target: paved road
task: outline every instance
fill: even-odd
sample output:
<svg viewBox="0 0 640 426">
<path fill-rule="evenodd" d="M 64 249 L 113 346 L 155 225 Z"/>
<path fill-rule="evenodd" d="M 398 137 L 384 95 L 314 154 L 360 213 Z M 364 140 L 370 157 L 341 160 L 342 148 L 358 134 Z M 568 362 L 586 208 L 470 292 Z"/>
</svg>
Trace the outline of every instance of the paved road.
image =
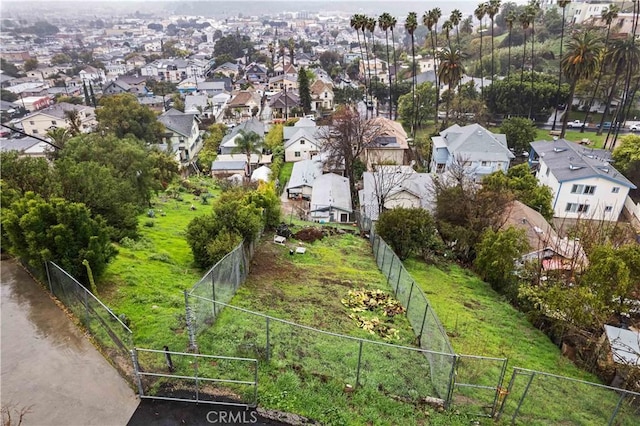
<svg viewBox="0 0 640 426">
<path fill-rule="evenodd" d="M 56 426 L 115 425 L 125 425 L 138 405 L 138 400 L 133 391 L 116 371 L 88 341 L 49 297 L 47 293 L 11 260 L 3 260 L 0 264 L 1 302 L 0 391 L 2 407 L 13 407 L 13 417 L 15 425 L 15 410 L 30 407 L 30 411 L 24 416 L 23 426 L 38 425 Z"/>
</svg>

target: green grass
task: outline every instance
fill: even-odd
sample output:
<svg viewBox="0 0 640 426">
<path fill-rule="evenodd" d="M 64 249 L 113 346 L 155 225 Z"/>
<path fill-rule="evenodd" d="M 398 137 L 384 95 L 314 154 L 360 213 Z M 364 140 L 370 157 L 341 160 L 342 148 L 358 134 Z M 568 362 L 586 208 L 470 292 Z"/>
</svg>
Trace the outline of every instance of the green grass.
<svg viewBox="0 0 640 426">
<path fill-rule="evenodd" d="M 294 163 L 292 162 L 284 162 L 280 170 L 279 179 L 279 181 L 284 188 L 286 184 L 290 179 Z"/>
<path fill-rule="evenodd" d="M 508 358 L 508 373 L 503 386 L 507 386 L 513 366 L 546 372 L 592 382 L 600 383 L 595 376 L 580 369 L 562 355 L 559 350 L 546 335 L 531 325 L 524 314 L 515 309 L 490 287 L 471 272 L 456 265 L 451 265 L 445 270 L 430 266 L 419 260 L 412 259 L 405 262 L 405 266 L 426 294 L 448 333 L 452 344 L 457 353 L 479 355 L 491 357 Z M 593 387 L 550 378 L 539 377 L 533 384 L 521 409 L 519 420 L 525 424 L 557 424 L 566 421 L 572 424 L 602 424 L 613 411 L 618 397 L 612 391 L 603 391 Z M 469 379 L 484 382 L 483 374 L 495 374 L 495 368 L 472 360 L 464 363 L 477 363 L 463 372 L 469 375 L 458 379 Z M 504 413 L 512 415 L 518 400 L 530 376 L 518 375 L 514 392 Z M 634 424 L 638 419 L 627 413 L 616 418 L 623 424 Z M 470 392 L 459 392 L 469 396 Z"/>
<path fill-rule="evenodd" d="M 565 135 L 566 140 L 578 143 L 585 138 L 589 139 L 591 143 L 588 147 L 598 148 L 602 148 L 604 144 L 606 137 L 606 132 L 599 136 L 594 132 L 588 132 L 580 133 L 580 130 L 575 130 L 567 129 Z M 535 140 L 546 140 L 550 141 L 553 140 L 553 136 L 550 135 L 548 129 L 537 129 L 537 135 Z"/>
</svg>

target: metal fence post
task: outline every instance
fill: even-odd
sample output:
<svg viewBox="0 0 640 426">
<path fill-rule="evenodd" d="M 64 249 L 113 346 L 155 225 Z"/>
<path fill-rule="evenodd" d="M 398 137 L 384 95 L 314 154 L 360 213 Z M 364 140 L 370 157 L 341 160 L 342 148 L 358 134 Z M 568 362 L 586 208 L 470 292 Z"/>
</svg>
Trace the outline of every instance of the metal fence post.
<svg viewBox="0 0 640 426">
<path fill-rule="evenodd" d="M 389 271 L 387 275 L 387 285 L 389 285 L 391 276 L 391 272 L 393 265 L 395 256 L 392 256 L 391 259 L 391 263 L 389 269 Z"/>
<path fill-rule="evenodd" d="M 384 264 L 384 262 L 386 255 L 386 244 L 383 248 L 383 251 L 382 260 L 379 267 L 380 267 L 381 272 L 384 272 L 383 268 Z M 378 244 L 382 244 L 382 240 L 380 238 L 380 243 Z"/>
<path fill-rule="evenodd" d="M 270 318 L 266 316 L 266 359 L 268 363 L 270 360 Z"/>
<path fill-rule="evenodd" d="M 51 278 L 48 265 L 49 262 L 47 261 L 44 262 L 45 266 L 45 269 L 48 283 L 51 294 L 55 296 L 54 292 L 53 291 Z"/>
<path fill-rule="evenodd" d="M 212 291 L 213 305 L 212 307 L 214 319 L 217 317 L 217 309 L 216 300 L 215 282 L 213 270 L 212 269 L 211 274 Z"/>
<path fill-rule="evenodd" d="M 451 369 L 449 375 L 449 380 L 448 391 L 445 406 L 445 408 L 449 408 L 453 398 L 453 394 L 455 386 L 455 372 L 457 364 L 458 358 L 457 354 L 453 354 L 453 359 Z"/>
<path fill-rule="evenodd" d="M 189 298 L 188 291 L 184 290 L 186 324 L 189 336 L 189 342 L 190 350 L 197 350 L 197 347 L 195 337 L 194 325 L 192 319 L 193 317 L 192 310 L 189 304 Z"/>
<path fill-rule="evenodd" d="M 522 404 L 527 394 L 531 384 L 535 376 L 535 372 L 531 372 L 531 375 L 529 380 L 526 386 L 518 404 L 514 413 L 511 420 L 512 424 L 515 423 L 515 420 L 518 414 Z"/>
<path fill-rule="evenodd" d="M 196 402 L 199 402 L 199 387 L 198 368 L 198 359 L 199 358 L 195 357 L 194 364 L 195 382 L 196 388 L 195 393 L 196 391 Z"/>
<path fill-rule="evenodd" d="M 422 322 L 419 335 L 418 338 L 419 344 L 421 347 L 421 337 L 422 337 L 425 324 L 427 316 L 429 304 L 426 304 Z"/>
<path fill-rule="evenodd" d="M 617 416 L 619 410 L 622 403 L 624 399 L 627 395 L 626 393 L 622 393 L 622 394 L 614 410 L 610 419 L 609 420 L 608 425 L 610 426 L 614 424 L 615 417 Z"/>
<path fill-rule="evenodd" d="M 398 275 L 397 281 L 396 284 L 395 292 L 397 295 L 397 293 L 399 286 L 402 273 L 403 269 L 404 268 L 400 268 Z"/>
<path fill-rule="evenodd" d="M 500 407 L 496 416 L 495 417 L 496 421 L 498 421 L 502 415 L 503 412 L 506 405 L 506 402 L 514 384 L 517 373 L 519 372 L 514 367 L 514 371 L 509 382 L 505 395 L 501 402 Z"/>
<path fill-rule="evenodd" d="M 360 380 L 361 362 L 363 347 L 363 342 L 361 339 L 359 345 L 358 362 L 357 367 L 356 384 L 356 388 L 359 387 Z"/>
<path fill-rule="evenodd" d="M 90 318 L 88 302 L 88 297 L 87 295 L 88 291 L 87 289 L 83 287 L 84 303 L 85 306 L 86 326 L 89 331 L 91 331 L 90 324 Z"/>
<path fill-rule="evenodd" d="M 140 370 L 137 356 L 137 352 L 135 348 L 134 348 L 130 350 L 131 355 L 134 369 L 134 373 L 138 388 L 139 392 L 139 396 L 142 397 L 144 396 L 144 391 L 141 378 L 139 372 Z"/>
<path fill-rule="evenodd" d="M 412 282 L 409 295 L 408 298 L 406 310 L 406 314 L 408 318 L 408 316 L 409 308 L 412 296 L 413 288 L 414 290 L 415 281 L 412 280 Z"/>
</svg>

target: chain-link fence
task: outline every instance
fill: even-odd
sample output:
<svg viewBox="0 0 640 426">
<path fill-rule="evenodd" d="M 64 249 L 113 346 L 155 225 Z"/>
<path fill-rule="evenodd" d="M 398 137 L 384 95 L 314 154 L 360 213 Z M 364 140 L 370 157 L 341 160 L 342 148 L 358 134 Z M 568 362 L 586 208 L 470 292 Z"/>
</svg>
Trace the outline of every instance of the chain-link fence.
<svg viewBox="0 0 640 426">
<path fill-rule="evenodd" d="M 452 369 L 447 377 L 433 377 L 429 375 L 430 363 L 453 366 L 455 355 L 358 338 L 324 331 L 219 302 L 214 300 L 192 295 L 188 298 L 192 306 L 216 305 L 218 313 L 225 307 L 224 313 L 216 320 L 218 324 L 198 334 L 199 349 L 225 356 L 255 358 L 261 360 L 260 368 L 268 371 L 272 368 L 288 371 L 294 371 L 301 376 L 322 384 L 357 387 L 362 386 L 393 396 L 417 402 L 423 397 L 436 397 L 440 395 L 438 389 L 443 387 L 437 380 L 445 380 L 444 387 L 450 382 Z M 191 303 L 192 299 L 202 299 L 196 303 Z"/>
<path fill-rule="evenodd" d="M 498 417 L 509 421 L 513 424 L 532 425 L 567 424 L 638 425 L 640 421 L 640 393 L 633 392 L 571 378 L 515 367 L 509 385 L 501 394 L 503 398 Z"/>
<path fill-rule="evenodd" d="M 193 298 L 185 298 L 187 305 L 187 320 L 190 332 L 190 344 L 192 348 L 196 347 L 195 336 L 213 324 L 219 312 L 219 307 L 214 304 L 207 303 L 201 304 L 202 299 L 209 299 L 225 303 L 229 302 L 248 275 L 249 265 L 255 251 L 255 247 L 259 238 L 249 243 L 241 243 L 211 268 L 189 292 L 188 295 L 197 296 Z"/>
<path fill-rule="evenodd" d="M 133 339 L 131 330 L 110 309 L 74 278 L 53 262 L 49 262 L 45 265 L 48 278 L 49 288 L 52 294 L 70 310 L 82 323 L 85 328 L 99 345 L 102 351 L 110 362 L 116 367 L 123 376 L 131 379 L 132 370 L 129 351 L 133 346 Z"/>
</svg>

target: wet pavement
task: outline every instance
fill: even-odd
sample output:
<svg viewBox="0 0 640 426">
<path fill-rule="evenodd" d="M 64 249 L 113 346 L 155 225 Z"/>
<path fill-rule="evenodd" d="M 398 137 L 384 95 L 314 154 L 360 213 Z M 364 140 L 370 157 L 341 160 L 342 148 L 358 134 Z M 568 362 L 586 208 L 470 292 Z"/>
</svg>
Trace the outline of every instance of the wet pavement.
<svg viewBox="0 0 640 426">
<path fill-rule="evenodd" d="M 0 393 L 2 408 L 11 407 L 14 424 L 18 413 L 21 409 L 29 408 L 29 412 L 24 416 L 22 426 L 39 425 L 55 426 L 60 425 L 126 425 L 139 403 L 134 392 L 117 372 L 82 334 L 42 288 L 19 266 L 12 260 L 2 260 L 0 264 L 1 290 Z"/>
</svg>

